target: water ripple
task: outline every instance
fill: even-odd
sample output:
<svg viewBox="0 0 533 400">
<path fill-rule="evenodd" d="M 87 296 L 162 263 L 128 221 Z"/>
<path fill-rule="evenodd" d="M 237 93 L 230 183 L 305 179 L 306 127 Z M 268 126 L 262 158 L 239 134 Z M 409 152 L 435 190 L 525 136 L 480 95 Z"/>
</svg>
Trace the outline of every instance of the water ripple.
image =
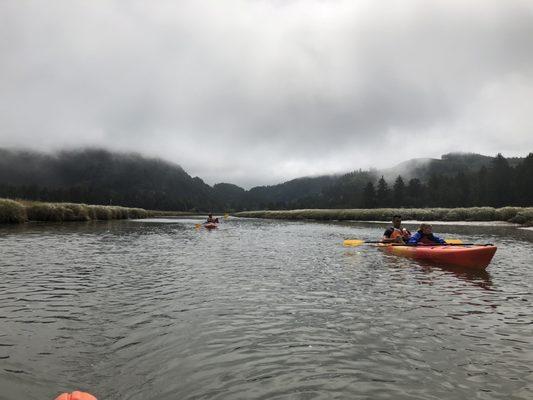
<svg viewBox="0 0 533 400">
<path fill-rule="evenodd" d="M 370 247 L 347 250 L 340 247 L 343 237 L 376 238 L 382 229 L 372 225 L 303 223 L 251 220 L 229 220 L 216 231 L 194 230 L 194 220 L 120 221 L 82 224 L 48 224 L 3 228 L 0 233 L 2 279 L 0 283 L 0 386 L 8 398 L 50 399 L 59 392 L 77 388 L 93 392 L 101 399 L 268 399 L 279 398 L 326 399 L 388 399 L 529 398 L 533 396 L 533 342 L 531 338 L 533 293 L 532 240 L 500 228 L 444 227 L 464 241 L 488 241 L 502 243 L 490 268 L 483 272 L 445 269 L 383 254 Z"/>
</svg>

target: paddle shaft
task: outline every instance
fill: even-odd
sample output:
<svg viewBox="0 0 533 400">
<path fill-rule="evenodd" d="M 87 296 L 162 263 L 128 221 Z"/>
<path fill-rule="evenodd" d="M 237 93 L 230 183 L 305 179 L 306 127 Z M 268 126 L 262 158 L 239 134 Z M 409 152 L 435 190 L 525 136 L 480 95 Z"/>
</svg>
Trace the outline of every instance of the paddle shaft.
<svg viewBox="0 0 533 400">
<path fill-rule="evenodd" d="M 394 246 L 407 246 L 411 247 L 422 246 L 470 246 L 474 245 L 479 246 L 493 246 L 493 244 L 489 243 L 484 244 L 476 243 L 446 243 L 442 244 L 438 243 L 430 244 L 419 243 L 421 244 L 393 243 L 384 243 L 380 241 L 365 241 L 365 242 L 361 244 L 384 244 Z"/>
</svg>

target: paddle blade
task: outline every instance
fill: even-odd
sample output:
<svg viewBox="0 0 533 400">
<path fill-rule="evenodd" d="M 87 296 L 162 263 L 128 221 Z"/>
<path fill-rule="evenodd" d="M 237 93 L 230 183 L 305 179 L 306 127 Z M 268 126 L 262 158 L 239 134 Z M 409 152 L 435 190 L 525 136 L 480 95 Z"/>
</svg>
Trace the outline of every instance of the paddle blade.
<svg viewBox="0 0 533 400">
<path fill-rule="evenodd" d="M 227 213 L 224 214 L 224 219 L 227 219 L 229 216 L 229 214 Z"/>
<path fill-rule="evenodd" d="M 459 239 L 445 239 L 446 243 L 449 244 L 463 244 L 463 242 Z"/>
<path fill-rule="evenodd" d="M 200 229 L 202 225 L 203 224 L 195 224 L 195 228 L 198 229 Z"/>
<path fill-rule="evenodd" d="M 343 245 L 348 247 L 354 247 L 359 246 L 365 243 L 363 240 L 349 239 L 348 240 L 344 240 Z"/>
</svg>

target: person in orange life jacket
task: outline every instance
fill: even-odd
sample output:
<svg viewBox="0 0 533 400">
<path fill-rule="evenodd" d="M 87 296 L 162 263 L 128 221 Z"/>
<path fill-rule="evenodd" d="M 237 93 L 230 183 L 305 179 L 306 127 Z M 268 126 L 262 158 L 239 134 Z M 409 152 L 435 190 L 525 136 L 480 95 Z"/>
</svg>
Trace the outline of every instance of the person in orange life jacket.
<svg viewBox="0 0 533 400">
<path fill-rule="evenodd" d="M 432 234 L 432 226 L 429 224 L 421 224 L 419 230 L 406 242 L 411 245 L 422 244 L 446 244 L 446 241 Z"/>
<path fill-rule="evenodd" d="M 411 237 L 411 233 L 406 229 L 401 226 L 402 219 L 400 215 L 394 215 L 392 220 L 393 226 L 387 229 L 384 233 L 382 240 L 383 243 L 405 243 Z"/>
</svg>

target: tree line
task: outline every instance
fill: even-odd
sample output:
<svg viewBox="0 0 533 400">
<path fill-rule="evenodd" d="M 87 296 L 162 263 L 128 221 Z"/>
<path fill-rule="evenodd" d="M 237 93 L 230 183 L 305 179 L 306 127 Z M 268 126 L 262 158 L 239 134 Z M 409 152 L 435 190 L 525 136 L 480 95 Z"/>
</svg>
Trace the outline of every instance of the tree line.
<svg viewBox="0 0 533 400">
<path fill-rule="evenodd" d="M 457 207 L 490 206 L 496 207 L 511 206 L 533 206 L 533 153 L 530 153 L 521 164 L 515 167 L 511 167 L 506 159 L 500 154 L 493 159 L 489 167 L 483 166 L 476 172 L 459 172 L 453 176 L 440 175 L 432 174 L 426 184 L 415 178 L 406 183 L 399 175 L 391 186 L 381 177 L 375 185 L 371 180 L 364 186 L 361 206 L 365 208 L 388 207 Z"/>
<path fill-rule="evenodd" d="M 393 182 L 387 182 L 383 176 L 378 177 L 370 171 L 356 171 L 342 176 L 336 181 L 322 190 L 319 194 L 290 201 L 273 202 L 260 204 L 258 209 L 335 208 L 429 207 L 463 207 L 486 206 L 500 207 L 507 206 L 533 206 L 533 153 L 531 153 L 515 166 L 511 166 L 506 158 L 499 154 L 491 160 L 488 166 L 484 165 L 473 171 L 459 171 L 452 175 L 448 173 L 432 173 L 425 182 L 418 178 L 406 180 L 399 174 Z"/>
<path fill-rule="evenodd" d="M 358 170 L 344 175 L 297 179 L 273 186 L 263 186 L 245 190 L 235 185 L 224 183 L 209 186 L 197 177 L 190 177 L 180 166 L 155 159 L 148 159 L 138 155 L 110 153 L 104 150 L 86 150 L 60 153 L 54 156 L 25 152 L 21 153 L 0 150 L 0 197 L 57 202 L 71 202 L 93 204 L 108 204 L 151 209 L 181 211 L 234 211 L 267 209 L 276 210 L 306 208 L 452 207 L 489 206 L 533 206 L 533 153 L 522 159 L 511 159 L 512 163 L 500 154 L 493 158 L 485 157 L 488 161 L 480 167 L 463 168 L 471 165 L 477 159 L 469 155 L 463 156 L 463 167 L 437 169 L 428 167 L 423 175 L 407 179 L 399 175 L 389 182 L 375 171 Z M 442 164 L 451 161 L 443 156 Z"/>
</svg>

